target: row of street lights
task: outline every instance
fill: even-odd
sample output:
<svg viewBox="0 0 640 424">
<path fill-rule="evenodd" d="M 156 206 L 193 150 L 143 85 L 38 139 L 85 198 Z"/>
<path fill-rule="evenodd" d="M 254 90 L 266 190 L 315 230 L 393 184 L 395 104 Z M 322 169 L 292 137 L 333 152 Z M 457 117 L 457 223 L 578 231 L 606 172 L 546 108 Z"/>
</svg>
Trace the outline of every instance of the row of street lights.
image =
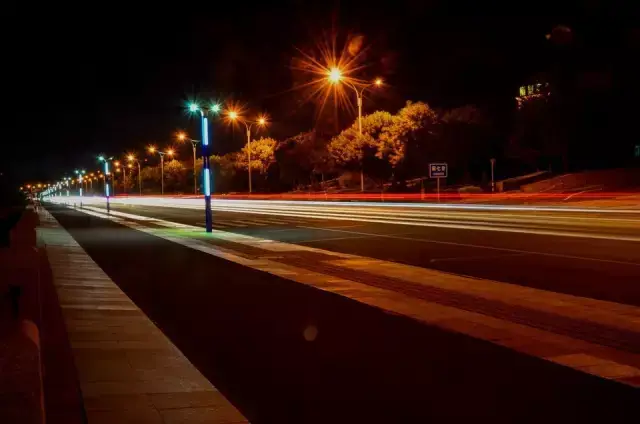
<svg viewBox="0 0 640 424">
<path fill-rule="evenodd" d="M 189 112 L 199 114 L 201 119 L 201 140 L 189 138 L 185 133 L 178 134 L 178 141 L 187 141 L 191 143 L 193 152 L 194 188 L 194 194 L 197 194 L 196 164 L 197 160 L 196 147 L 199 142 L 202 146 L 203 168 L 202 172 L 203 180 L 202 184 L 205 203 L 205 222 L 206 232 L 212 232 L 211 191 L 211 178 L 209 154 L 209 116 L 217 116 L 223 112 L 221 106 L 215 103 L 206 109 L 193 102 L 188 105 Z M 344 84 L 352 88 L 356 94 L 358 110 L 358 132 L 362 137 L 362 110 L 363 96 L 366 90 L 372 87 L 380 87 L 384 82 L 379 78 L 369 84 L 355 84 L 349 79 L 345 77 L 339 68 L 333 67 L 327 71 L 326 80 L 333 85 Z M 226 116 L 230 121 L 243 123 L 246 129 L 247 145 L 248 191 L 252 194 L 251 157 L 251 136 L 253 128 L 261 128 L 267 125 L 267 117 L 261 116 L 253 121 L 242 118 L 236 110 L 230 110 L 226 112 Z M 112 178 L 108 163 L 112 162 L 117 166 L 121 165 L 119 161 L 113 161 L 113 157 L 108 158 L 101 155 L 97 159 L 104 164 L 104 186 L 108 213 L 110 209 L 109 199 L 111 195 L 110 183 Z M 164 195 L 164 156 L 174 157 L 174 149 L 158 150 L 154 145 L 147 148 L 152 155 L 156 153 L 160 156 L 161 174 L 161 194 Z M 141 169 L 140 161 L 130 154 L 126 157 L 130 169 L 133 162 L 137 163 L 138 169 L 138 183 L 140 194 L 142 194 Z M 77 180 L 82 184 L 85 171 L 76 170 Z M 364 191 L 364 173 L 361 167 L 361 190 Z M 66 178 L 56 186 L 60 188 L 64 182 L 68 188 L 70 179 Z M 124 186 L 126 187 L 126 167 L 123 167 Z M 82 196 L 82 188 L 79 195 Z"/>
</svg>

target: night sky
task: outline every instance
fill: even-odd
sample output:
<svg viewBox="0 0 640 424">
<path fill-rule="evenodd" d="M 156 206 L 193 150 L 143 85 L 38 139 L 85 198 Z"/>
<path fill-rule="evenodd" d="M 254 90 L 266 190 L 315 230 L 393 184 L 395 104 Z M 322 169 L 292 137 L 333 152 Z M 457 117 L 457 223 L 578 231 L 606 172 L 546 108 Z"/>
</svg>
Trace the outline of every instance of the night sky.
<svg viewBox="0 0 640 424">
<path fill-rule="evenodd" d="M 2 24 L 4 125 L 0 171 L 21 181 L 54 180 L 77 167 L 96 169 L 95 155 L 101 152 L 117 155 L 131 150 L 140 153 L 147 144 L 169 145 L 176 130 L 184 129 L 197 138 L 197 124 L 184 113 L 184 101 L 193 98 L 232 99 L 247 106 L 248 113 L 266 111 L 273 120 L 268 134 L 280 139 L 315 126 L 324 119 L 294 86 L 301 77 L 292 67 L 299 49 L 310 51 L 329 34 L 337 34 L 339 43 L 349 36 L 362 36 L 367 52 L 362 77 L 382 76 L 388 84 L 384 92 L 365 100 L 365 112 L 383 108 L 395 112 L 407 100 L 424 100 L 434 107 L 454 107 L 473 102 L 491 113 L 496 125 L 507 133 L 518 85 L 554 64 L 546 34 L 557 24 L 569 25 L 586 38 L 596 39 L 595 49 L 607 50 L 621 29 L 639 28 L 634 4 L 592 1 L 558 5 L 563 2 L 517 2 L 511 6 L 473 2 L 402 0 L 383 2 L 341 1 L 312 2 L 300 1 L 281 2 L 208 2 L 175 2 L 164 8 L 157 2 L 149 5 L 86 3 L 82 8 L 49 4 L 46 8 L 25 2 L 4 8 Z M 225 152 L 239 148 L 244 141 L 242 131 L 215 126 L 214 151 Z"/>
</svg>

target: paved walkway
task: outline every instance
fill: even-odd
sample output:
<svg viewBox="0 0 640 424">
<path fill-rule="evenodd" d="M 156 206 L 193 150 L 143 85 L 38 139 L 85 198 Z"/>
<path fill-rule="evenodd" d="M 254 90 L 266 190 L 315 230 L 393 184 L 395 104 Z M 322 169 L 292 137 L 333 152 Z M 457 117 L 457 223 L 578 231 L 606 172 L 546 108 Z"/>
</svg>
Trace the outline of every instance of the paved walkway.
<svg viewBox="0 0 640 424">
<path fill-rule="evenodd" d="M 46 210 L 40 209 L 41 225 L 38 229 L 38 242 L 45 246 L 70 340 L 89 424 L 104 423 L 135 424 L 244 423 L 249 422 L 225 398 L 182 354 L 129 298 L 111 280 Z"/>
</svg>

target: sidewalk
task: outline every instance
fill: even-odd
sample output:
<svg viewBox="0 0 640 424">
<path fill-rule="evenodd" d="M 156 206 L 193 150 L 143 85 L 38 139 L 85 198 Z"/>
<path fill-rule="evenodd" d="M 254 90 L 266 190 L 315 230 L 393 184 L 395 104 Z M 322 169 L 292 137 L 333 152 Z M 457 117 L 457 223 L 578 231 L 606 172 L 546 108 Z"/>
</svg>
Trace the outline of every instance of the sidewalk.
<svg viewBox="0 0 640 424">
<path fill-rule="evenodd" d="M 38 229 L 38 241 L 46 250 L 71 345 L 87 417 L 89 423 L 151 423 L 155 424 L 192 423 L 247 423 L 246 419 L 202 375 L 147 317 L 109 278 L 45 209 L 39 211 L 41 225 Z"/>
</svg>

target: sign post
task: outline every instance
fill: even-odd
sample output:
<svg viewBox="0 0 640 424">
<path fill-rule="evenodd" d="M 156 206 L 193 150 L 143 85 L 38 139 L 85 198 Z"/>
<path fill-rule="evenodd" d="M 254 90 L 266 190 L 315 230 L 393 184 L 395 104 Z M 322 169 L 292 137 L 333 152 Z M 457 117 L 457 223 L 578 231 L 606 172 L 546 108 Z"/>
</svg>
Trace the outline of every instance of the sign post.
<svg viewBox="0 0 640 424">
<path fill-rule="evenodd" d="M 437 196 L 438 204 L 440 201 L 440 178 L 447 178 L 448 174 L 448 164 L 444 163 L 430 163 L 429 166 L 429 178 L 435 178 L 437 183 Z"/>
</svg>

